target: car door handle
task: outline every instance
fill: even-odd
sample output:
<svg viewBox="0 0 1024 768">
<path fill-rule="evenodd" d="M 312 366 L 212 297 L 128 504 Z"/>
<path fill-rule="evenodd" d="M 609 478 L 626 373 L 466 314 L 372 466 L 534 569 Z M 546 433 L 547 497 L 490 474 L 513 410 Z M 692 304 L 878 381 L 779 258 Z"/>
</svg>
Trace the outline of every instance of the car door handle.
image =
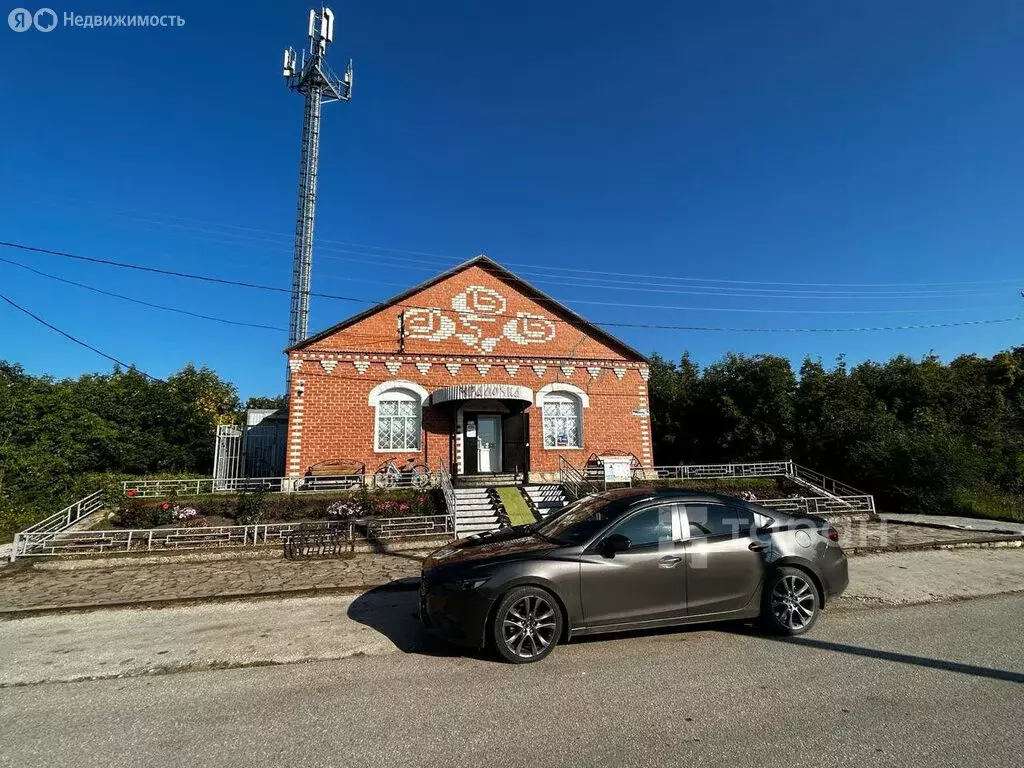
<svg viewBox="0 0 1024 768">
<path fill-rule="evenodd" d="M 766 546 L 762 543 L 754 541 L 756 542 L 752 542 L 748 545 L 748 549 L 754 552 L 761 552 L 765 550 Z"/>
<path fill-rule="evenodd" d="M 682 558 L 677 556 L 665 556 L 659 559 L 659 567 L 664 568 L 671 568 L 676 566 L 680 562 Z"/>
</svg>

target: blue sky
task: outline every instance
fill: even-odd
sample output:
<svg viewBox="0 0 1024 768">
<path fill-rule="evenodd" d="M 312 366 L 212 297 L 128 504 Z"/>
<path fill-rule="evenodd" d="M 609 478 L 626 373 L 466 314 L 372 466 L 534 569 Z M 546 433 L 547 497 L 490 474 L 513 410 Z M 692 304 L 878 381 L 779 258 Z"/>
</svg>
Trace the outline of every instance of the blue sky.
<svg viewBox="0 0 1024 768">
<path fill-rule="evenodd" d="M 482 251 L 595 321 L 745 328 L 845 328 L 960 322 L 1022 315 L 1024 204 L 1024 5 L 1014 0 L 863 2 L 520 2 L 353 2 L 336 2 L 337 32 L 330 59 L 339 71 L 349 55 L 357 62 L 354 100 L 325 107 L 313 290 L 380 300 Z M 280 78 L 281 49 L 304 43 L 307 3 L 264 1 L 215 12 L 207 2 L 113 3 L 74 7 L 76 14 L 176 13 L 186 26 L 168 29 L 57 29 L 52 33 L 0 31 L 7 71 L 1 87 L 5 145 L 0 166 L 0 239 L 99 257 L 289 287 L 302 103 Z M 216 324 L 128 304 L 0 264 L 1 291 L 46 319 L 111 354 L 162 377 L 189 361 L 209 365 L 238 385 L 244 397 L 283 389 L 285 333 Z M 858 360 L 902 354 L 988 354 L 1020 342 L 1022 322 L 893 332 L 775 333 L 613 329 L 642 351 L 709 362 L 729 351 Z M 142 300 L 248 322 L 287 327 L 288 296 L 145 275 L 0 248 L 0 257 Z M 0 305 L 0 357 L 58 377 L 109 369 L 107 362 Z M 314 299 L 311 331 L 335 322 L 365 305 Z"/>
</svg>

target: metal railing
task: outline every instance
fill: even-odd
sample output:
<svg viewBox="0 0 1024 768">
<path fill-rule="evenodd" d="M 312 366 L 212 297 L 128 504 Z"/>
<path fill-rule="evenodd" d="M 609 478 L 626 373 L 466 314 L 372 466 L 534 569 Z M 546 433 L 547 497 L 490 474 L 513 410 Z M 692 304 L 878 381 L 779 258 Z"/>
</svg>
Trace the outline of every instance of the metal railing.
<svg viewBox="0 0 1024 768">
<path fill-rule="evenodd" d="M 790 476 L 795 480 L 811 484 L 827 495 L 842 498 L 860 496 L 865 496 L 864 492 L 847 485 L 814 470 L 790 462 L 792 469 Z"/>
<path fill-rule="evenodd" d="M 74 531 L 59 533 L 21 533 L 25 548 L 19 556 L 26 557 L 81 555 L 159 551 L 175 551 L 282 544 L 285 537 L 309 527 L 311 523 L 289 522 L 231 526 Z M 451 535 L 453 531 L 450 518 L 446 515 L 385 518 L 372 518 L 311 524 L 327 531 L 334 528 L 346 531 L 350 540 L 355 542 L 361 539 L 388 540 Z"/>
<path fill-rule="evenodd" d="M 565 458 L 559 456 L 559 483 L 568 498 L 575 500 L 591 494 L 600 492 L 601 488 L 584 475 L 581 470 L 569 463 Z"/>
<path fill-rule="evenodd" d="M 415 475 L 405 473 L 381 478 L 374 474 L 319 475 L 315 476 L 260 478 L 208 478 L 157 480 L 134 480 L 122 482 L 122 490 L 127 495 L 143 498 L 165 497 L 173 493 L 180 496 L 196 496 L 212 494 L 226 494 L 264 490 L 271 493 L 298 492 L 327 492 L 362 489 L 379 490 L 420 488 Z M 437 487 L 438 473 L 428 473 L 429 482 L 426 487 Z"/>
<path fill-rule="evenodd" d="M 634 479 L 701 479 L 724 478 L 785 477 L 791 475 L 793 464 L 789 461 L 758 462 L 663 466 L 641 467 L 634 469 Z"/>
<path fill-rule="evenodd" d="M 101 508 L 103 504 L 103 490 L 97 490 L 56 513 L 38 522 L 21 532 L 22 534 L 37 533 L 50 533 L 62 530 L 69 527 L 83 518 Z"/>
<path fill-rule="evenodd" d="M 457 539 L 458 537 L 458 532 L 456 512 L 457 503 L 451 476 L 443 459 L 439 463 L 439 469 L 437 474 L 438 480 L 438 484 L 442 493 L 447 511 L 451 520 L 452 530 Z"/>
<path fill-rule="evenodd" d="M 52 515 L 15 534 L 13 538 L 10 562 L 14 562 L 19 558 L 31 553 L 31 548 L 40 541 L 51 538 L 102 508 L 104 501 L 104 493 L 102 489 L 94 492 Z"/>
<path fill-rule="evenodd" d="M 755 500 L 753 503 L 797 516 L 806 515 L 817 515 L 824 516 L 842 514 L 858 514 L 863 513 L 874 514 L 875 510 L 874 499 L 872 495 L 860 495 L 858 496 L 830 497 L 800 497 L 760 500 Z"/>
</svg>

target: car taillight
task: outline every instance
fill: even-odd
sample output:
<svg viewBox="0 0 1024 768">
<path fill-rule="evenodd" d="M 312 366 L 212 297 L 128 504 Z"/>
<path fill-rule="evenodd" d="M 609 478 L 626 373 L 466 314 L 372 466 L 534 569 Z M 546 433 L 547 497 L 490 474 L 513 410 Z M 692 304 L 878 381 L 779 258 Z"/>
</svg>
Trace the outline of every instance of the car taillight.
<svg viewBox="0 0 1024 768">
<path fill-rule="evenodd" d="M 838 543 L 840 539 L 839 531 L 834 528 L 828 526 L 818 531 L 829 540 L 835 543 Z"/>
</svg>

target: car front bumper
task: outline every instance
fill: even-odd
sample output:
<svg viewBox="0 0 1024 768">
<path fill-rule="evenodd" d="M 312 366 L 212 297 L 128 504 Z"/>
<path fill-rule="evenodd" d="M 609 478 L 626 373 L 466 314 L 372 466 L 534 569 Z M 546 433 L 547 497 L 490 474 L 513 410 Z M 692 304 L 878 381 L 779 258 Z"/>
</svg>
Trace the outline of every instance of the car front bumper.
<svg viewBox="0 0 1024 768">
<path fill-rule="evenodd" d="M 425 579 L 421 581 L 419 599 L 419 614 L 422 624 L 432 633 L 451 643 L 467 647 L 480 648 L 486 644 L 487 621 L 492 601 L 486 594 L 474 591 L 470 592 L 457 591 L 446 588 L 442 585 L 431 585 Z"/>
</svg>

